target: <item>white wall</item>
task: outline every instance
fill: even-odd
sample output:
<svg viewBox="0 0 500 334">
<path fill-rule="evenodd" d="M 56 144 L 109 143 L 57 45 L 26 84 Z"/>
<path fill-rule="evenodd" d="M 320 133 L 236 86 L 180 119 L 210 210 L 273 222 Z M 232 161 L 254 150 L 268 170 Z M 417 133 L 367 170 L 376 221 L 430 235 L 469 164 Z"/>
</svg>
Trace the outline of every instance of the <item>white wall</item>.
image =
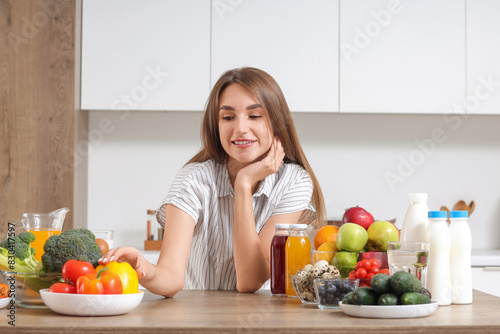
<svg viewBox="0 0 500 334">
<path fill-rule="evenodd" d="M 397 219 L 397 226 L 401 226 L 408 203 L 408 192 L 429 192 L 429 208 L 436 211 L 443 205 L 450 207 L 460 199 L 476 202 L 476 210 L 469 220 L 473 237 L 473 249 L 500 248 L 500 116 L 446 116 L 442 115 L 303 113 L 296 113 L 294 117 L 303 147 L 323 188 L 329 218 L 340 218 L 345 208 L 359 205 L 372 212 L 377 219 Z M 201 113 L 135 111 L 124 113 L 105 111 L 91 111 L 90 116 L 90 136 L 88 206 L 88 228 L 111 228 L 115 230 L 115 245 L 127 245 L 142 248 L 146 233 L 146 209 L 157 209 L 177 171 L 200 147 L 199 128 Z M 398 182 L 391 184 L 386 179 L 386 173 L 399 174 Z"/>
</svg>

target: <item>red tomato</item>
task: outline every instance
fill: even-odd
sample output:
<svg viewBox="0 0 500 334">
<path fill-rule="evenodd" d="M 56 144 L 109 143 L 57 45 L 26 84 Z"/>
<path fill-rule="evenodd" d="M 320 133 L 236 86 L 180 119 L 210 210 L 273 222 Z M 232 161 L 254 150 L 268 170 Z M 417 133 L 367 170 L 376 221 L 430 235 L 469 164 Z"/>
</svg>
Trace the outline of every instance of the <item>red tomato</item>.
<svg viewBox="0 0 500 334">
<path fill-rule="evenodd" d="M 76 293 L 76 287 L 73 285 L 65 283 L 55 283 L 51 285 L 48 291 L 50 292 L 59 293 Z"/>
<path fill-rule="evenodd" d="M 354 270 L 352 270 L 349 274 L 348 278 L 350 279 L 354 279 L 358 278 L 356 276 L 356 271 Z"/>
<path fill-rule="evenodd" d="M 370 264 L 372 268 L 375 267 L 379 268 L 380 266 L 380 264 L 378 260 L 374 259 L 370 259 L 369 262 L 370 260 Z"/>
<path fill-rule="evenodd" d="M 369 287 L 371 286 L 367 283 L 363 281 L 364 282 L 360 282 L 358 287 Z"/>
<path fill-rule="evenodd" d="M 367 274 L 366 279 L 369 283 L 370 281 L 370 286 L 371 284 L 371 280 L 376 274 L 371 272 Z"/>
<path fill-rule="evenodd" d="M 381 268 L 380 273 L 390 275 L 390 273 L 389 269 L 382 269 Z"/>
<path fill-rule="evenodd" d="M 367 271 L 369 271 L 371 267 L 371 265 L 370 260 L 366 259 L 361 261 L 359 262 L 361 262 L 361 266 L 359 266 Z"/>
<path fill-rule="evenodd" d="M 369 273 L 373 273 L 374 275 L 379 273 L 380 271 L 381 270 L 377 267 L 373 267 L 373 265 L 369 271 Z"/>
<path fill-rule="evenodd" d="M 367 270 L 363 268 L 360 268 L 356 270 L 356 277 L 360 279 L 366 278 L 367 274 Z"/>
<path fill-rule="evenodd" d="M 69 260 L 63 265 L 62 270 L 62 275 L 65 282 L 75 285 L 79 277 L 89 274 L 96 274 L 95 269 L 91 263 L 84 261 L 73 260 Z"/>
<path fill-rule="evenodd" d="M 356 263 L 355 268 L 356 270 L 360 268 L 361 266 L 361 261 L 360 261 Z"/>
</svg>

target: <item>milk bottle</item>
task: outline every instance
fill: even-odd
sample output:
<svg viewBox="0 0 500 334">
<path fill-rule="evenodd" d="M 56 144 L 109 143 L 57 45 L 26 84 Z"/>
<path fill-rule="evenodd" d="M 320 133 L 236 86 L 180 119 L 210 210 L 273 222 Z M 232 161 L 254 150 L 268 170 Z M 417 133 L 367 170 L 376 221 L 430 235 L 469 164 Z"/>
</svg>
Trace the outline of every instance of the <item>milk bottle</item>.
<svg viewBox="0 0 500 334">
<path fill-rule="evenodd" d="M 409 196 L 410 204 L 403 222 L 400 239 L 402 241 L 428 241 L 427 231 L 428 227 L 428 210 L 427 201 L 428 195 L 425 193 L 410 193 Z"/>
<path fill-rule="evenodd" d="M 451 211 L 449 215 L 450 219 L 450 235 L 451 243 L 450 260 L 451 282 L 451 304 L 468 304 L 472 303 L 472 282 L 471 259 L 471 232 L 467 221 L 468 219 L 468 211 Z"/>
<path fill-rule="evenodd" d="M 438 301 L 438 305 L 451 305 L 451 290 L 450 267 L 450 251 L 451 243 L 446 211 L 429 211 L 428 214 L 429 221 L 428 236 L 430 246 L 427 273 L 427 289 L 431 292 L 432 300 Z"/>
</svg>

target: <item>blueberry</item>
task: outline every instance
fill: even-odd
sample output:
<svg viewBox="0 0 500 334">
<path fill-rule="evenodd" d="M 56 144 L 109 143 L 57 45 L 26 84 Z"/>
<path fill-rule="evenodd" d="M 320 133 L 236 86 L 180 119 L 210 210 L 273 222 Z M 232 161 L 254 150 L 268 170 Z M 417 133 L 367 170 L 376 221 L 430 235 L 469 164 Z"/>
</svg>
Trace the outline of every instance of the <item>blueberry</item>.
<svg viewBox="0 0 500 334">
<path fill-rule="evenodd" d="M 328 293 L 332 293 L 332 294 L 336 293 L 337 289 L 338 288 L 334 285 L 330 286 L 327 290 Z"/>
</svg>

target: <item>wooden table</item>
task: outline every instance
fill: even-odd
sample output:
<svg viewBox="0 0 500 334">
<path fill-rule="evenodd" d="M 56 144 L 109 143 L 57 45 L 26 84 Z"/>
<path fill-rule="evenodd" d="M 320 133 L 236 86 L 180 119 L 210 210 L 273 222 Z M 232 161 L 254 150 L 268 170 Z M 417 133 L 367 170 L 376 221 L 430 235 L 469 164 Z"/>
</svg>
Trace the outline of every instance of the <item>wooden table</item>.
<svg viewBox="0 0 500 334">
<path fill-rule="evenodd" d="M 455 333 L 500 333 L 500 298 L 474 290 L 474 303 L 470 305 L 441 306 L 432 316 L 422 318 L 402 319 L 371 319 L 350 317 L 344 314 L 340 309 L 322 310 L 313 305 L 302 305 L 298 299 L 272 296 L 267 292 L 248 294 L 233 292 L 209 291 L 183 291 L 174 298 L 168 299 L 147 293 L 139 307 L 124 315 L 108 317 L 77 317 L 60 315 L 46 309 L 16 309 L 16 327 L 8 326 L 7 309 L 0 310 L 0 333 L 11 333 L 15 331 L 22 333 L 184 333 L 260 333 L 268 332 L 277 333 L 327 333 L 331 334 L 354 333 Z"/>
</svg>

